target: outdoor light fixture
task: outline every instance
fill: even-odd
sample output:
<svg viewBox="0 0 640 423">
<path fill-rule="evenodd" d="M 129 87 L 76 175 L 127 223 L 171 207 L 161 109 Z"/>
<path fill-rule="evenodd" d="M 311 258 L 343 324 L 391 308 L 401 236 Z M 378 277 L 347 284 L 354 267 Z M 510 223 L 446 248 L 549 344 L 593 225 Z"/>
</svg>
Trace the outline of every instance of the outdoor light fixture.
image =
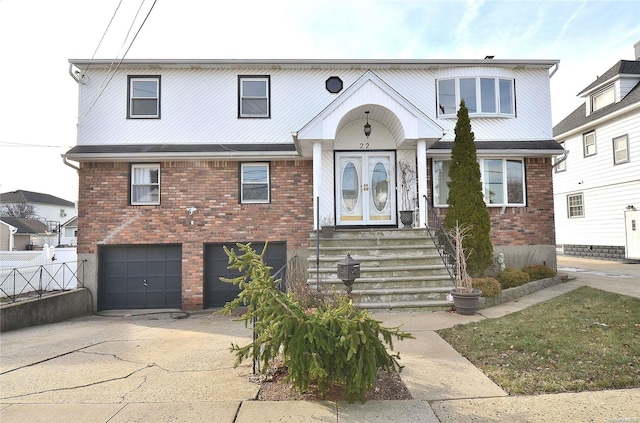
<svg viewBox="0 0 640 423">
<path fill-rule="evenodd" d="M 367 122 L 364 126 L 364 133 L 367 138 L 370 136 L 372 130 L 368 120 L 369 114 L 370 113 L 369 111 L 365 111 Z"/>
</svg>

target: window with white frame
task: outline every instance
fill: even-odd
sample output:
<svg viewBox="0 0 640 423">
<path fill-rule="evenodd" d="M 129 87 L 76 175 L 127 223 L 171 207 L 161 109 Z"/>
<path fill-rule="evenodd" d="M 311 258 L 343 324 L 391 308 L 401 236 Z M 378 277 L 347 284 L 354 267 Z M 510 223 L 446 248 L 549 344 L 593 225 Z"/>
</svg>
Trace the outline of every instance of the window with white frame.
<svg viewBox="0 0 640 423">
<path fill-rule="evenodd" d="M 128 118 L 160 118 L 160 76 L 129 76 L 128 81 Z"/>
<path fill-rule="evenodd" d="M 133 164 L 131 167 L 131 205 L 155 205 L 160 204 L 160 164 Z"/>
<path fill-rule="evenodd" d="M 567 212 L 569 218 L 584 217 L 584 212 L 583 193 L 577 193 L 573 194 L 567 195 Z"/>
<path fill-rule="evenodd" d="M 239 76 L 238 82 L 239 84 L 238 90 L 239 94 L 238 116 L 242 118 L 263 118 L 270 117 L 270 76 Z"/>
<path fill-rule="evenodd" d="M 614 164 L 618 164 L 625 163 L 629 161 L 629 154 L 628 135 L 624 135 L 619 137 L 613 138 Z"/>
<path fill-rule="evenodd" d="M 479 159 L 482 178 L 482 183 L 485 203 L 489 206 L 524 206 L 526 201 L 525 179 L 524 175 L 525 169 L 523 159 Z M 446 206 L 449 192 L 448 183 L 450 181 L 449 174 L 451 160 L 444 161 L 434 160 L 433 165 L 433 189 L 435 206 Z"/>
<path fill-rule="evenodd" d="M 453 78 L 441 79 L 437 81 L 438 117 L 451 117 L 455 116 L 461 100 L 464 99 L 470 115 L 485 116 L 514 116 L 515 105 L 514 100 L 514 79 L 486 77 L 466 77 L 462 78 Z"/>
<path fill-rule="evenodd" d="M 613 84 L 595 93 L 591 97 L 591 111 L 594 112 L 606 106 L 615 102 L 615 90 Z"/>
<path fill-rule="evenodd" d="M 583 134 L 583 153 L 584 157 L 592 156 L 596 154 L 596 138 L 595 131 L 591 131 L 591 132 Z"/>
<path fill-rule="evenodd" d="M 270 172 L 269 163 L 241 163 L 240 168 L 240 203 L 270 203 Z"/>
<path fill-rule="evenodd" d="M 555 164 L 555 169 L 556 173 L 566 171 L 566 156 L 555 156 L 554 160 Z M 559 142 L 560 146 L 564 149 L 564 142 Z"/>
</svg>

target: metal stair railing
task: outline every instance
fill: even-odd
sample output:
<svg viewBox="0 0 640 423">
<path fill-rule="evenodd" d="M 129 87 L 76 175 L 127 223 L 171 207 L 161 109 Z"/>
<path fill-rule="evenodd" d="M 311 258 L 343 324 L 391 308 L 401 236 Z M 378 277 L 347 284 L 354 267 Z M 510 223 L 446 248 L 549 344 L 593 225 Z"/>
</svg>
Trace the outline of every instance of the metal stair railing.
<svg viewBox="0 0 640 423">
<path fill-rule="evenodd" d="M 449 235 L 444 227 L 426 195 L 422 195 L 425 201 L 426 213 L 426 220 L 425 225 L 435 245 L 448 273 L 453 281 L 455 280 L 455 248 Z"/>
</svg>

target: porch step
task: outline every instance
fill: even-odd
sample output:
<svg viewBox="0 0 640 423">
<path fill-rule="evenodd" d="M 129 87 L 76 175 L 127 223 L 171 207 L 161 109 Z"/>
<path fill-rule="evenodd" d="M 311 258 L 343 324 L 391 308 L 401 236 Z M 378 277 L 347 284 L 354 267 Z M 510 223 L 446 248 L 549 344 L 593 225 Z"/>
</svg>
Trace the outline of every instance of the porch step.
<svg viewBox="0 0 640 423">
<path fill-rule="evenodd" d="M 319 238 L 319 259 L 316 255 L 318 249 L 316 232 L 311 232 L 309 237 L 308 282 L 312 290 L 321 292 L 344 291 L 345 286 L 341 280 L 337 278 L 337 264 L 350 254 L 353 259 L 360 261 L 360 278 L 355 280 L 351 295 L 357 307 L 369 309 L 418 309 L 441 310 L 450 308 L 451 304 L 445 298 L 453 285 L 450 277 L 426 229 L 365 229 L 361 230 L 337 230 L 333 238 Z"/>
</svg>

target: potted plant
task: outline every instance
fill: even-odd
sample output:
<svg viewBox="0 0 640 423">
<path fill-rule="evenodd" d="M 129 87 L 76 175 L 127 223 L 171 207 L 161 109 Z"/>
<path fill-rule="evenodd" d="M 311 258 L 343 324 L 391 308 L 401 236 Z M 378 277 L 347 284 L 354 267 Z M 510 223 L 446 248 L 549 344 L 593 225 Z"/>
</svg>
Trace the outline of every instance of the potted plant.
<svg viewBox="0 0 640 423">
<path fill-rule="evenodd" d="M 324 238 L 332 238 L 334 234 L 335 228 L 333 216 L 328 215 L 324 215 L 321 219 L 321 228 L 322 234 Z"/>
<path fill-rule="evenodd" d="M 461 227 L 456 221 L 456 225 L 449 233 L 453 239 L 455 249 L 454 253 L 455 265 L 455 288 L 451 290 L 455 309 L 457 313 L 464 315 L 472 315 L 476 313 L 478 308 L 479 299 L 482 293 L 479 289 L 474 288 L 472 284 L 472 279 L 467 272 L 466 259 L 466 255 L 463 246 L 463 240 L 468 234 L 470 227 L 468 226 Z"/>
<path fill-rule="evenodd" d="M 406 160 L 400 160 L 398 163 L 398 168 L 401 185 L 400 210 L 400 219 L 403 224 L 403 227 L 407 228 L 411 227 L 413 223 L 414 213 L 412 206 L 413 199 L 410 197 L 413 191 L 412 187 L 415 185 L 416 177 L 416 171 L 412 164 Z"/>
</svg>

